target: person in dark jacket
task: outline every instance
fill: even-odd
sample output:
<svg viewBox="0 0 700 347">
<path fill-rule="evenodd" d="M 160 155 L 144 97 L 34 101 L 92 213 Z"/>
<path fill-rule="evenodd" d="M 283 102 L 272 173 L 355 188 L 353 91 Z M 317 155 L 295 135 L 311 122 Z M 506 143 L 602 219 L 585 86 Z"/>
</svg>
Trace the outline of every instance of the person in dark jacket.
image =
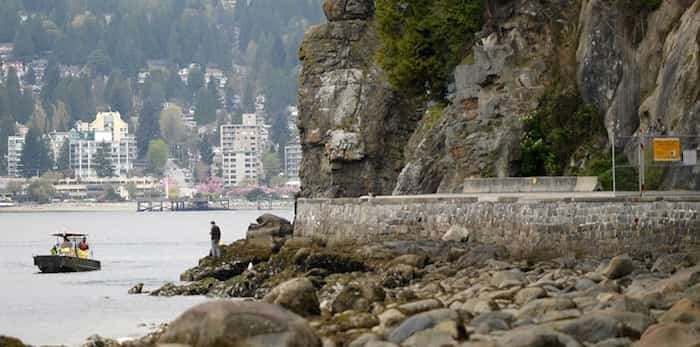
<svg viewBox="0 0 700 347">
<path fill-rule="evenodd" d="M 221 257 L 221 253 L 219 248 L 219 244 L 221 237 L 221 233 L 220 229 L 218 225 L 216 225 L 215 221 L 211 221 L 211 228 L 210 232 L 211 238 L 211 251 L 210 253 L 212 257 L 217 258 Z"/>
</svg>

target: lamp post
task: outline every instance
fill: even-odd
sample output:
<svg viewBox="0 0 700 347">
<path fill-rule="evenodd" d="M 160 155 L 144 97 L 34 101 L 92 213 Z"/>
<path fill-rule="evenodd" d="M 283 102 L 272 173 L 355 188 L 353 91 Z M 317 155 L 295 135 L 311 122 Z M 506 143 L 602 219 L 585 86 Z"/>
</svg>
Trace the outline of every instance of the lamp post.
<svg viewBox="0 0 700 347">
<path fill-rule="evenodd" d="M 611 142 L 612 166 L 612 185 L 613 195 L 616 195 L 616 149 L 616 145 L 615 134 L 616 132 L 614 120 L 611 120 L 611 133 L 612 137 Z"/>
</svg>

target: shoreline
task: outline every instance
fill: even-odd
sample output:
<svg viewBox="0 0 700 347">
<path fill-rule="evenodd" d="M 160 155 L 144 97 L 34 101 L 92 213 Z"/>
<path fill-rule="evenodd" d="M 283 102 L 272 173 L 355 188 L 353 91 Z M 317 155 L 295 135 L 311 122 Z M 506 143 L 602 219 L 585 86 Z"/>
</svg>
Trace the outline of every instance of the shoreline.
<svg viewBox="0 0 700 347">
<path fill-rule="evenodd" d="M 56 212 L 121 212 L 136 211 L 136 206 L 135 202 L 107 202 L 103 203 L 93 202 L 72 202 L 68 203 L 33 204 L 20 204 L 13 206 L 0 208 L 0 214 L 5 213 L 13 213 Z"/>
</svg>

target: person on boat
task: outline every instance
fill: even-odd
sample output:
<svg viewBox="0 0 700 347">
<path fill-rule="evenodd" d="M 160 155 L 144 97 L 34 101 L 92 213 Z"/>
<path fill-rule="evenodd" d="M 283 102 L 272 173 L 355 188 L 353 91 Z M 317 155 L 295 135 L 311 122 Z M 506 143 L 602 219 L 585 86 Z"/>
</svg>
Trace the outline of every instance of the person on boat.
<svg viewBox="0 0 700 347">
<path fill-rule="evenodd" d="M 58 249 L 57 245 L 55 245 L 51 247 L 50 252 L 51 255 L 54 256 L 58 255 Z"/>
<path fill-rule="evenodd" d="M 88 254 L 89 246 L 87 242 L 85 237 L 84 236 L 78 246 L 78 251 L 77 251 L 79 259 L 80 258 L 86 259 L 88 258 Z"/>
<path fill-rule="evenodd" d="M 218 225 L 216 225 L 215 221 L 211 221 L 211 228 L 210 232 L 211 238 L 211 256 L 215 258 L 219 258 L 221 255 L 219 247 L 219 243 L 221 238 L 221 231 Z"/>
<path fill-rule="evenodd" d="M 89 246 L 87 242 L 85 237 L 84 236 L 78 246 L 80 250 L 86 251 L 89 250 Z"/>
<path fill-rule="evenodd" d="M 63 236 L 63 241 L 60 246 L 60 251 L 61 255 L 70 256 L 74 256 L 75 252 L 73 248 L 73 244 L 67 236 Z"/>
</svg>

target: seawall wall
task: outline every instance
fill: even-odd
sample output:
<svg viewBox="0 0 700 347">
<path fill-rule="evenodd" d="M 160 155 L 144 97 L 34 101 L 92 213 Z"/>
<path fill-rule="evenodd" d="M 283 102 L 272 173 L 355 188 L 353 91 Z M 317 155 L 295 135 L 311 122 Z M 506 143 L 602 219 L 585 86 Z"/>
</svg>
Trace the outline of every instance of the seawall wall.
<svg viewBox="0 0 700 347">
<path fill-rule="evenodd" d="M 344 241 L 352 240 L 439 239 L 454 226 L 463 227 L 469 234 L 469 240 L 500 244 L 512 250 L 554 249 L 563 252 L 614 253 L 629 249 L 654 251 L 663 248 L 683 248 L 700 242 L 699 198 L 688 197 L 666 198 L 604 198 L 523 200 L 518 198 L 502 198 L 497 201 L 482 201 L 468 196 L 426 195 L 420 196 L 348 198 L 338 199 L 298 199 L 295 220 L 295 234 Z"/>
</svg>

